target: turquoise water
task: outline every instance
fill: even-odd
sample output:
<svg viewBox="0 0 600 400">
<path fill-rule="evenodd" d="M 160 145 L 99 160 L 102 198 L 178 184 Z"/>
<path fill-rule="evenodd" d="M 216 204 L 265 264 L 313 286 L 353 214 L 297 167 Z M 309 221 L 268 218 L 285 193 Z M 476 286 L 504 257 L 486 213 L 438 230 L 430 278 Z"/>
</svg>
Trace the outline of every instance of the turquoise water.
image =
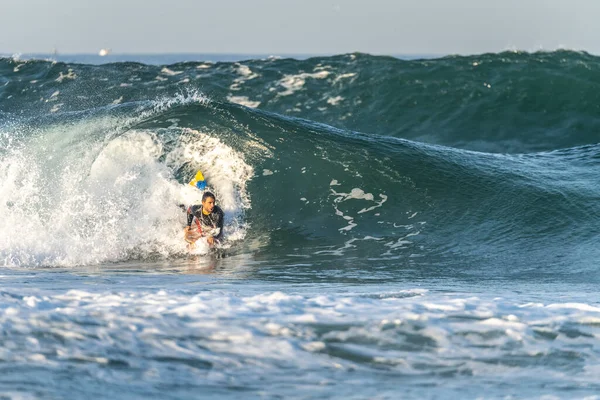
<svg viewBox="0 0 600 400">
<path fill-rule="evenodd" d="M 597 74 L 600 58 L 584 53 L 561 51 L 548 53 L 507 53 L 411 60 L 356 54 L 328 57 L 163 64 L 120 62 L 102 65 L 4 58 L 0 62 L 0 391 L 7 398 L 280 398 L 595 398 L 599 390 L 598 372 L 600 309 L 596 288 L 598 281 L 599 168 Z M 181 232 L 186 219 L 177 204 L 198 202 L 200 192 L 186 184 L 200 168 L 226 214 L 225 243 L 216 252 L 201 247 L 194 256 L 187 253 Z"/>
</svg>

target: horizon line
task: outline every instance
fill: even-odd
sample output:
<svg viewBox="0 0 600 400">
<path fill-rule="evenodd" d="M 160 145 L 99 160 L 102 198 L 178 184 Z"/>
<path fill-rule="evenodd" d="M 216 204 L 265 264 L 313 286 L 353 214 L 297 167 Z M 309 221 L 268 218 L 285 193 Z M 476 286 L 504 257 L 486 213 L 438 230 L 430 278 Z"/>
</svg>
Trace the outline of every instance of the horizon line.
<svg viewBox="0 0 600 400">
<path fill-rule="evenodd" d="M 381 56 L 416 55 L 436 56 L 455 55 L 466 55 L 495 54 L 509 52 L 523 52 L 527 53 L 546 52 L 564 51 L 583 52 L 594 54 L 593 50 L 571 48 L 537 49 L 529 50 L 514 48 L 508 48 L 496 51 L 466 52 L 406 52 L 371 52 L 358 50 L 342 52 L 246 52 L 242 51 L 238 52 L 206 51 L 171 51 L 161 52 L 157 51 L 139 52 L 135 51 L 131 52 L 116 52 L 108 48 L 93 52 L 87 51 L 83 52 L 37 51 L 24 52 L 22 51 L 4 51 L 0 50 L 0 54 L 5 55 L 9 54 L 14 55 L 65 55 L 69 56 L 80 55 L 104 57 L 128 55 L 250 55 L 273 56 L 302 55 L 300 56 L 328 56 L 352 54 L 365 54 Z M 98 54 L 103 51 L 108 51 L 104 54 Z"/>
</svg>

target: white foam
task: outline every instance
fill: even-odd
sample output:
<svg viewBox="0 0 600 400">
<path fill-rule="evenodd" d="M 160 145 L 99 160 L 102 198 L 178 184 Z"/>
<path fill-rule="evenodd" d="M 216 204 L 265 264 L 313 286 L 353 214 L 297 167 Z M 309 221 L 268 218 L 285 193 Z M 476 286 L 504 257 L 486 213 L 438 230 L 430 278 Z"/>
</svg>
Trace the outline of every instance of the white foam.
<svg viewBox="0 0 600 400">
<path fill-rule="evenodd" d="M 505 328 L 513 329 L 522 329 L 526 328 L 526 325 L 522 323 L 507 320 L 499 318 L 489 318 L 479 322 L 479 323 L 484 325 Z"/>
<path fill-rule="evenodd" d="M 554 309 L 574 309 L 582 311 L 595 312 L 600 312 L 600 307 L 597 307 L 591 306 L 587 304 L 577 303 L 563 303 L 559 304 L 551 304 L 547 306 L 547 308 Z"/>
<path fill-rule="evenodd" d="M 303 73 L 295 75 L 286 75 L 277 83 L 286 89 L 285 91 L 278 93 L 278 96 L 286 96 L 291 95 L 296 92 L 302 89 L 307 79 L 311 78 L 314 79 L 325 79 L 330 75 L 330 71 L 321 71 L 313 73 Z"/>
<path fill-rule="evenodd" d="M 58 103 L 60 104 L 55 104 L 50 110 L 51 113 L 55 113 L 59 111 L 60 109 L 64 104 L 65 103 Z"/>
<path fill-rule="evenodd" d="M 338 105 L 344 98 L 341 96 L 338 96 L 330 98 L 327 99 L 327 103 L 334 106 Z"/>
<path fill-rule="evenodd" d="M 318 352 L 324 350 L 326 347 L 325 343 L 321 342 L 308 342 L 310 343 L 303 344 L 302 347 L 305 350 L 311 352 Z"/>
<path fill-rule="evenodd" d="M 174 71 L 166 67 L 163 67 L 161 71 L 162 74 L 169 76 L 175 76 L 183 73 L 183 71 Z"/>
<path fill-rule="evenodd" d="M 415 231 L 417 232 L 412 232 L 400 238 L 394 242 L 394 241 L 386 243 L 385 246 L 389 248 L 390 249 L 381 255 L 385 256 L 389 256 L 392 255 L 392 251 L 399 249 L 403 249 L 407 247 L 407 245 L 409 245 L 413 243 L 405 238 L 407 238 L 411 236 L 415 236 L 419 235 L 422 231 Z"/>
<path fill-rule="evenodd" d="M 249 67 L 245 65 L 239 64 L 237 69 L 237 73 L 247 78 L 257 76 L 257 75 L 253 73 Z"/>
<path fill-rule="evenodd" d="M 383 194 L 379 194 L 379 196 L 381 200 L 378 202 L 373 199 L 371 194 L 371 198 L 367 200 L 372 200 L 376 202 L 377 204 L 373 206 L 366 208 L 364 208 L 357 212 L 360 214 L 371 211 L 384 205 L 382 204 L 386 202 L 388 198 L 387 196 Z"/>
<path fill-rule="evenodd" d="M 0 189 L 0 265 L 11 266 L 43 265 L 68 266 L 124 260 L 130 257 L 146 257 L 152 254 L 166 256 L 186 251 L 181 232 L 186 218 L 176 204 L 199 202 L 200 191 L 175 179 L 173 172 L 185 165 L 202 170 L 226 215 L 225 235 L 234 241 L 245 236 L 243 213 L 250 205 L 244 184 L 254 174 L 241 155 L 215 138 L 193 131 L 182 132 L 187 138 L 166 155 L 161 140 L 154 132 L 134 131 L 111 139 L 107 135 L 115 124 L 113 119 L 101 119 L 68 126 L 54 126 L 22 143 L 7 141 L 8 147 L 0 160 L 0 179 L 3 183 Z M 26 220 L 29 228 L 15 230 L 14 226 L 22 226 Z M 106 137 L 106 141 L 89 139 L 97 136 Z"/>
<path fill-rule="evenodd" d="M 67 74 L 63 74 L 62 71 L 59 73 L 59 77 L 55 80 L 58 82 L 63 82 L 63 80 L 68 79 L 69 79 L 73 80 L 77 78 L 77 76 L 73 71 L 72 69 L 68 69 L 68 73 Z"/>
<path fill-rule="evenodd" d="M 228 97 L 227 95 L 227 100 L 233 103 L 239 104 L 250 108 L 256 108 L 260 105 L 261 101 L 252 101 L 246 96 L 233 96 L 229 95 Z"/>
<path fill-rule="evenodd" d="M 241 64 L 236 64 L 236 72 L 241 76 L 235 79 L 230 87 L 230 90 L 236 91 L 241 89 L 241 85 L 245 83 L 246 81 L 254 79 L 258 77 L 259 75 L 253 72 L 248 66 Z"/>
<path fill-rule="evenodd" d="M 352 199 L 361 200 L 374 201 L 374 196 L 370 193 L 365 193 L 361 188 L 354 188 L 348 193 L 339 193 L 332 189 L 331 190 L 332 194 L 336 196 L 334 200 L 334 207 L 336 215 L 337 215 L 348 221 L 348 225 L 339 229 L 340 232 L 346 232 L 351 230 L 358 225 L 354 221 L 354 217 L 346 215 L 341 211 L 339 209 L 338 204 Z M 364 208 L 358 212 L 358 214 L 366 212 L 381 206 L 387 199 L 387 196 L 380 194 L 382 201 L 375 206 L 366 209 Z M 329 185 L 332 186 L 334 181 Z"/>
<path fill-rule="evenodd" d="M 337 248 L 337 249 L 332 246 L 332 248 L 328 250 L 321 250 L 314 253 L 315 254 L 322 254 L 338 256 L 343 256 L 345 251 L 357 247 L 353 243 L 359 239 L 354 238 L 345 242 L 343 247 Z M 348 230 L 357 225 L 356 224 L 352 225 L 353 224 L 350 224 L 351 228 L 347 229 Z"/>
<path fill-rule="evenodd" d="M 441 371 L 459 371 L 466 366 L 469 380 L 502 382 L 515 381 L 524 376 L 547 376 L 547 382 L 564 386 L 575 383 L 593 389 L 599 372 L 596 360 L 598 326 L 581 325 L 579 318 L 596 317 L 596 311 L 586 311 L 587 307 L 569 308 L 523 307 L 519 301 L 494 298 L 483 293 L 481 298 L 458 293 L 411 289 L 379 293 L 372 285 L 364 293 L 356 293 L 357 287 L 350 291 L 320 293 L 316 285 L 311 293 L 300 295 L 274 291 L 256 294 L 253 290 L 186 289 L 174 290 L 146 289 L 142 292 L 105 287 L 104 291 L 96 292 L 92 289 L 63 292 L 57 289 L 2 288 L 7 294 L 0 305 L 0 323 L 8 339 L 0 349 L 0 356 L 5 363 L 15 364 L 26 362 L 31 368 L 39 368 L 51 363 L 54 369 L 76 361 L 106 365 L 115 357 L 130 365 L 147 365 L 151 361 L 153 375 L 141 377 L 156 384 L 156 376 L 202 377 L 203 381 L 214 385 L 239 376 L 258 382 L 267 374 L 282 373 L 288 383 L 297 382 L 287 373 L 292 369 L 300 373 L 298 384 L 306 381 L 308 371 L 326 375 L 334 368 L 344 369 L 352 375 L 352 371 L 382 368 L 386 371 L 429 375 Z M 176 360 L 205 360 L 217 373 L 209 373 L 180 365 Z M 576 356 L 578 376 L 564 372 L 564 353 Z M 23 296 L 40 300 L 28 305 Z M 7 309 L 18 310 L 10 315 L 2 311 Z M 575 337 L 566 332 L 584 333 Z"/>
<path fill-rule="evenodd" d="M 352 78 L 356 76 L 358 74 L 354 73 L 345 73 L 347 74 L 342 74 L 335 77 L 333 84 L 334 82 L 334 84 L 339 82 L 340 80 L 345 79 Z"/>
<path fill-rule="evenodd" d="M 181 92 L 176 95 L 172 97 L 165 97 L 161 99 L 157 100 L 153 102 L 154 106 L 152 110 L 141 114 L 140 118 L 144 118 L 153 114 L 161 112 L 166 110 L 170 108 L 175 105 L 183 105 L 196 103 L 199 104 L 210 104 L 210 99 L 200 92 L 192 89 L 189 89 L 184 92 Z"/>
<path fill-rule="evenodd" d="M 319 64 L 312 70 L 316 72 L 317 71 L 330 70 L 332 67 L 328 65 L 326 65 Z"/>
<path fill-rule="evenodd" d="M 346 196 L 340 201 L 345 201 L 351 199 L 362 199 L 370 201 L 373 201 L 374 199 L 373 195 L 370 193 L 365 193 L 363 189 L 357 188 L 353 188 L 350 193 L 347 194 L 343 193 L 336 193 L 337 195 L 341 195 Z"/>
<path fill-rule="evenodd" d="M 250 207 L 250 201 L 246 188 L 246 183 L 254 174 L 252 167 L 245 162 L 243 155 L 232 148 L 222 143 L 219 139 L 195 130 L 184 129 L 185 136 L 191 139 L 182 141 L 182 145 L 169 154 L 166 159 L 166 163 L 174 169 L 183 164 L 193 165 L 195 169 L 202 170 L 207 181 L 210 189 L 217 197 L 217 203 L 225 212 L 226 222 L 224 233 L 230 240 L 239 240 L 245 236 L 245 224 L 243 220 L 244 210 Z M 189 185 L 185 185 L 180 197 L 183 203 L 188 204 L 199 201 L 200 192 Z"/>
</svg>

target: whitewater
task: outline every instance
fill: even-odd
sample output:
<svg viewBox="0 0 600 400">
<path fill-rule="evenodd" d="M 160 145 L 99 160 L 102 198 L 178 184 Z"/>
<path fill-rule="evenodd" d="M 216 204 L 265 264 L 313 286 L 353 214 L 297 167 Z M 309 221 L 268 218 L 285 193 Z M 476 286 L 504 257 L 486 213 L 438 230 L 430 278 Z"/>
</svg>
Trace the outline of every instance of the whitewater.
<svg viewBox="0 0 600 400">
<path fill-rule="evenodd" d="M 474 399 L 599 398 L 600 316 L 599 275 L 600 171 L 600 58 L 580 51 L 516 52 L 407 60 L 359 53 L 302 59 L 272 57 L 220 61 L 198 60 L 170 63 L 167 55 L 153 63 L 119 61 L 99 63 L 0 57 L 0 397 L 10 399 L 108 398 L 113 399 L 227 398 Z M 201 192 L 186 183 L 201 169 L 225 214 L 225 241 L 217 251 L 204 247 L 191 256 L 182 237 L 186 218 L 179 205 L 199 203 Z"/>
</svg>

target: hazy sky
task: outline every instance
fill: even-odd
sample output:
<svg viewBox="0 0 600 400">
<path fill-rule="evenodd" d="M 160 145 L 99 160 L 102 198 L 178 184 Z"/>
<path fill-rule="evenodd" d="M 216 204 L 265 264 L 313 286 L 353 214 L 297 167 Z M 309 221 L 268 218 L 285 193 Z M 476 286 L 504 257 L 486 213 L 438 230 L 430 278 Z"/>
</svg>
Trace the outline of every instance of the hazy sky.
<svg viewBox="0 0 600 400">
<path fill-rule="evenodd" d="M 301 0 L 30 0 L 0 0 L 2 20 L 0 27 L 0 53 L 51 52 L 54 47 L 61 53 L 95 53 L 102 48 L 111 48 L 116 53 L 154 53 L 177 52 L 210 53 L 289 54 L 344 53 L 358 51 L 379 54 L 469 54 L 510 49 L 533 51 L 540 49 L 552 50 L 561 47 L 600 53 L 600 1 L 595 0 Z"/>
</svg>

